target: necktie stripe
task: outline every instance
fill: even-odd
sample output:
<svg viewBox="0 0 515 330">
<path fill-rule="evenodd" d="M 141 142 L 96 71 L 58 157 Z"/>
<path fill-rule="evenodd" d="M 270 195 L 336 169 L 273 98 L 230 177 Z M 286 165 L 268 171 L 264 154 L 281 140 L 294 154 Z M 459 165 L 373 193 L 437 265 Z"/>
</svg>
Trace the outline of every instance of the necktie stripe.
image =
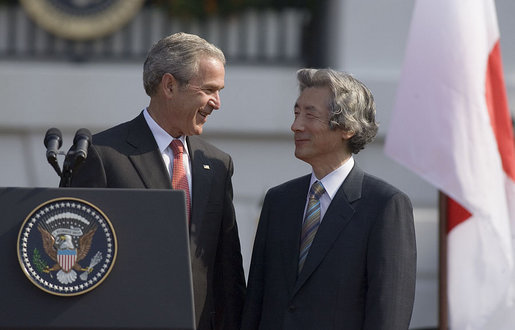
<svg viewBox="0 0 515 330">
<path fill-rule="evenodd" d="M 319 209 L 319 202 L 317 203 L 311 207 L 308 211 L 308 212 L 312 213 L 310 212 L 314 212 Z"/>
<path fill-rule="evenodd" d="M 306 238 L 307 240 L 307 237 L 311 232 L 312 234 L 314 230 L 317 229 L 317 226 L 315 222 L 314 224 L 308 227 L 306 225 L 306 229 L 303 231 L 301 240 L 302 240 L 303 244 L 302 242 L 301 246 L 305 246 L 307 243 Z"/>
<path fill-rule="evenodd" d="M 320 200 L 319 200 L 325 191 L 323 186 L 320 181 L 316 181 L 312 186 L 310 190 L 309 197 L 308 205 L 302 229 L 300 249 L 299 257 L 298 272 L 300 273 L 302 269 L 310 248 L 319 226 L 321 217 Z"/>
<path fill-rule="evenodd" d="M 185 191 L 186 199 L 186 209 L 188 221 L 190 217 L 191 204 L 190 197 L 188 180 L 184 166 L 183 160 L 184 146 L 180 140 L 175 139 L 171 142 L 170 146 L 173 152 L 174 159 L 173 163 L 172 176 L 172 188 L 177 190 L 181 190 Z"/>
</svg>

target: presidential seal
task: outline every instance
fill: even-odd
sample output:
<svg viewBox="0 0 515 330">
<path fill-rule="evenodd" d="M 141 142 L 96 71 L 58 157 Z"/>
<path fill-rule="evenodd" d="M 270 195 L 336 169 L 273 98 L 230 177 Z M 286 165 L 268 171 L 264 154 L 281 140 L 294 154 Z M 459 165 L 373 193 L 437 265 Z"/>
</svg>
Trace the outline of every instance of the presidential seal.
<svg viewBox="0 0 515 330">
<path fill-rule="evenodd" d="M 21 4 L 29 16 L 40 26 L 51 33 L 63 38 L 75 40 L 83 40 L 99 38 L 114 32 L 119 29 L 135 16 L 143 4 L 144 0 L 36 0 L 20 0 Z"/>
<path fill-rule="evenodd" d="M 109 220 L 102 211 L 93 205 L 83 200 L 74 198 L 58 198 L 46 202 L 36 208 L 29 214 L 23 223 L 18 236 L 18 257 L 22 270 L 32 283 L 44 291 L 58 296 L 73 296 L 82 294 L 92 290 L 102 283 L 112 270 L 117 255 L 117 242 L 114 230 Z"/>
</svg>

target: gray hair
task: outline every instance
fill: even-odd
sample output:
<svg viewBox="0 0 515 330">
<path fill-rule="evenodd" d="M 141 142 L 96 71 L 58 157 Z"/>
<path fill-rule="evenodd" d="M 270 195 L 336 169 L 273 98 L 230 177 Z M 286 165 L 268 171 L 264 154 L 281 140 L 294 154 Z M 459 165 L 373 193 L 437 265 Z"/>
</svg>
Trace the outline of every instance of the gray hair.
<svg viewBox="0 0 515 330">
<path fill-rule="evenodd" d="M 189 34 L 180 32 L 173 34 L 162 39 L 155 43 L 149 51 L 143 67 L 143 78 L 144 88 L 147 94 L 151 96 L 155 94 L 158 86 L 164 74 L 169 73 L 183 85 L 187 84 L 192 77 L 198 72 L 198 62 L 203 56 L 215 58 L 225 65 L 226 61 L 223 52 L 217 47 L 196 35 Z"/>
<path fill-rule="evenodd" d="M 329 88 L 331 94 L 331 98 L 329 106 L 330 112 L 329 123 L 330 129 L 341 129 L 347 132 L 353 132 L 354 134 L 349 140 L 348 145 L 352 153 L 356 154 L 372 141 L 376 135 L 378 130 L 378 125 L 375 120 L 375 115 L 376 111 L 374 99 L 370 90 L 360 81 L 351 76 L 350 74 L 329 69 L 302 69 L 297 71 L 297 79 L 299 83 L 300 92 L 309 87 L 325 87 Z"/>
</svg>

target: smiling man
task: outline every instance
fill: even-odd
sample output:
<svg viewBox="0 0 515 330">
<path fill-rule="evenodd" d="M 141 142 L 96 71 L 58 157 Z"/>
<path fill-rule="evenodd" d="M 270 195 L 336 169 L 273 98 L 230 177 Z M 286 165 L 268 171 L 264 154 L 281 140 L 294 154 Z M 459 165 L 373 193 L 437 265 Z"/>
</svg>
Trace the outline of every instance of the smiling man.
<svg viewBox="0 0 515 330">
<path fill-rule="evenodd" d="M 159 189 L 181 189 L 185 191 L 190 228 L 190 244 L 195 314 L 198 330 L 239 329 L 245 289 L 245 282 L 237 226 L 234 213 L 232 182 L 233 164 L 230 156 L 198 137 L 209 116 L 221 107 L 220 92 L 224 87 L 225 57 L 219 49 L 198 36 L 182 33 L 177 33 L 159 40 L 150 50 L 144 65 L 143 79 L 145 91 L 150 97 L 150 104 L 135 119 L 94 135 L 86 160 L 72 178 L 72 186 L 82 187 L 136 188 Z"/>
<path fill-rule="evenodd" d="M 254 244 L 242 325 L 244 330 L 408 330 L 414 299 L 416 267 L 416 249 L 412 207 L 409 198 L 395 187 L 361 170 L 356 164 L 353 156 L 375 137 L 378 127 L 375 121 L 375 104 L 370 89 L 350 75 L 329 69 L 301 69 L 297 74 L 301 92 L 294 106 L 294 119 L 291 128 L 294 134 L 295 156 L 312 166 L 312 173 L 271 188 L 265 196 Z"/>
</svg>

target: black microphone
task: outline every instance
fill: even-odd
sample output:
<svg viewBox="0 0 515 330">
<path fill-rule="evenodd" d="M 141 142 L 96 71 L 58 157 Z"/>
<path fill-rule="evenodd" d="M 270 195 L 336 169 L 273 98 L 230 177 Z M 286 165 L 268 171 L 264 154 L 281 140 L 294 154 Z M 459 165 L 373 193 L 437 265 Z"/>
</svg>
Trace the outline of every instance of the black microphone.
<svg viewBox="0 0 515 330">
<path fill-rule="evenodd" d="M 51 166 L 52 166 L 59 176 L 61 176 L 61 170 L 57 161 L 57 157 L 58 151 L 62 145 L 62 135 L 60 130 L 56 128 L 51 128 L 47 130 L 45 135 L 44 142 L 45 147 L 47 148 L 46 155 L 47 160 Z"/>
<path fill-rule="evenodd" d="M 76 159 L 79 163 L 86 159 L 89 146 L 91 144 L 92 136 L 89 130 L 85 128 L 80 128 L 76 133 L 73 142 L 74 146 L 75 146 L 74 150 Z"/>
<path fill-rule="evenodd" d="M 60 182 L 59 187 L 70 187 L 73 173 L 82 163 L 87 157 L 88 149 L 91 143 L 92 138 L 91 134 L 89 130 L 85 128 L 80 128 L 76 133 L 74 138 L 72 147 L 71 147 L 66 155 L 65 160 L 63 166 L 63 171 Z"/>
<path fill-rule="evenodd" d="M 58 148 L 59 150 L 62 145 L 62 135 L 60 130 L 56 128 L 51 128 L 47 130 L 44 140 L 44 144 L 47 149 L 46 156 L 48 160 L 57 158 Z"/>
</svg>

